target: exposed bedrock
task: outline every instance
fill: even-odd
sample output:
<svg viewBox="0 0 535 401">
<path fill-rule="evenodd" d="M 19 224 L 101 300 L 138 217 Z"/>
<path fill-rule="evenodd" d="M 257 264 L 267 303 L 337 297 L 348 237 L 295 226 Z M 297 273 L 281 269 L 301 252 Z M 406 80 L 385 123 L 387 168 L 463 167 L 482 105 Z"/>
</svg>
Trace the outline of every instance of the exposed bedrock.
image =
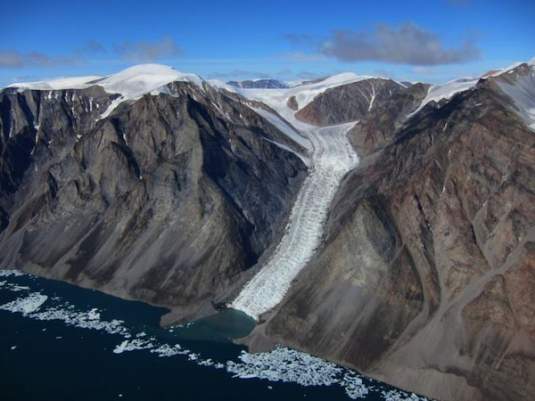
<svg viewBox="0 0 535 401">
<path fill-rule="evenodd" d="M 283 134 L 240 101 L 208 88 L 203 91 L 190 83 L 172 83 L 168 91 L 174 95 L 146 96 L 132 103 L 122 103 L 107 119 L 98 119 L 114 98 L 95 87 L 78 91 L 4 91 L 0 97 L 2 144 L 1 221 L 0 268 L 13 268 L 102 290 L 112 294 L 175 308 L 174 320 L 190 318 L 214 311 L 212 302 L 240 283 L 242 272 L 250 268 L 280 236 L 301 183 L 306 174 L 306 167 L 297 156 L 268 141 L 289 142 Z"/>
</svg>

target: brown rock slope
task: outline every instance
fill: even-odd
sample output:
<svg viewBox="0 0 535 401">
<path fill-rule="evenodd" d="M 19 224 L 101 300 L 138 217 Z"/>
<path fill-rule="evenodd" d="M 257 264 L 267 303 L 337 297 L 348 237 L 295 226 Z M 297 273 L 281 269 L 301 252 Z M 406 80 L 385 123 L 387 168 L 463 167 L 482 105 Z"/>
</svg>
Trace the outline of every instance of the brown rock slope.
<svg viewBox="0 0 535 401">
<path fill-rule="evenodd" d="M 213 312 L 212 303 L 240 282 L 241 272 L 251 267 L 280 236 L 295 196 L 307 170 L 299 158 L 269 142 L 266 138 L 292 146 L 281 132 L 252 111 L 236 96 L 218 92 L 207 86 L 202 89 L 193 84 L 177 82 L 169 85 L 167 92 L 174 94 L 147 95 L 135 102 L 123 103 L 107 118 L 99 119 L 113 98 L 97 86 L 81 90 L 19 92 L 9 89 L 0 92 L 0 177 L 0 268 L 14 268 L 100 290 L 119 296 L 172 307 L 180 311 L 173 319 L 187 318 Z"/>
<path fill-rule="evenodd" d="M 340 86 L 329 89 L 317 96 L 308 104 L 297 112 L 295 115 L 297 119 L 319 126 L 324 126 L 360 120 L 372 110 L 376 109 L 380 103 L 389 98 L 397 98 L 399 94 L 406 92 L 406 88 L 402 85 L 391 80 L 376 78 L 371 78 Z M 293 107 L 290 103 L 288 107 Z"/>
<path fill-rule="evenodd" d="M 499 88 L 499 77 L 479 82 L 475 88 L 455 96 L 450 100 L 428 105 L 408 121 L 402 123 L 407 113 L 397 113 L 399 101 L 387 100 L 373 118 L 365 119 L 353 131 L 353 141 L 365 157 L 358 169 L 346 179 L 333 206 L 327 225 L 325 242 L 309 266 L 298 276 L 279 309 L 266 315 L 248 341 L 257 349 L 266 341 L 283 343 L 356 368 L 364 373 L 409 390 L 446 400 L 535 400 L 535 206 L 535 133 L 527 127 L 516 103 Z M 387 127 L 394 127 L 394 133 L 387 133 Z"/>
</svg>

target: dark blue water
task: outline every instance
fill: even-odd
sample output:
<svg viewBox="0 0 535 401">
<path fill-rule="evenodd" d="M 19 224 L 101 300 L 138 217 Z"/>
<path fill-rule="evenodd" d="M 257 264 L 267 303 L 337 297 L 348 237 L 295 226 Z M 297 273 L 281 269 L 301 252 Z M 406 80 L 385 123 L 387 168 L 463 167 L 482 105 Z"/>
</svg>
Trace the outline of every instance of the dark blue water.
<svg viewBox="0 0 535 401">
<path fill-rule="evenodd" d="M 280 382 L 292 377 L 304 378 L 303 371 L 291 372 L 285 361 L 276 360 L 270 363 L 271 354 L 266 354 L 262 363 L 254 365 L 244 363 L 241 359 L 244 348 L 231 343 L 228 337 L 236 337 L 250 330 L 252 322 L 238 312 L 230 311 L 226 314 L 202 320 L 186 327 L 160 328 L 158 324 L 161 316 L 166 310 L 137 302 L 125 301 L 94 291 L 83 289 L 66 284 L 25 275 L 0 277 L 0 401 L 91 400 L 236 400 L 350 400 L 343 385 L 337 382 L 343 377 L 355 377 L 353 373 L 341 368 L 331 386 L 303 386 L 294 382 Z M 377 382 L 362 378 L 362 385 L 368 389 L 365 400 L 406 399 L 409 395 Z M 300 364 L 317 365 L 322 377 L 330 377 L 334 365 L 309 360 Z M 236 368 L 242 376 L 264 375 L 280 375 L 279 381 L 236 377 Z M 40 307 L 34 310 L 35 305 L 20 309 L 32 294 L 42 297 Z M 127 348 L 134 343 L 145 349 L 121 350 L 121 343 Z M 277 355 L 289 353 L 282 348 Z"/>
</svg>

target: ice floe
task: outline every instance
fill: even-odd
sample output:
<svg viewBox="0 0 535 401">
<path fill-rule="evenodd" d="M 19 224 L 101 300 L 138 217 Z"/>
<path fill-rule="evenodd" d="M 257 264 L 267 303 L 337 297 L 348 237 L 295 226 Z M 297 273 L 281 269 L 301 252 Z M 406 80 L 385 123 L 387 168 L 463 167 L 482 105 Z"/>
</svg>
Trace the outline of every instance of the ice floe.
<svg viewBox="0 0 535 401">
<path fill-rule="evenodd" d="M 48 298 L 47 296 L 40 293 L 32 293 L 25 297 L 21 297 L 13 301 L 0 306 L 0 309 L 8 311 L 17 313 L 21 313 L 25 316 L 32 313 L 36 311 L 45 303 Z"/>
<path fill-rule="evenodd" d="M 141 330 L 134 331 L 126 327 L 123 321 L 116 319 L 107 321 L 102 319 L 100 310 L 96 308 L 85 310 L 77 310 L 75 306 L 54 295 L 48 296 L 30 289 L 26 295 L 0 306 L 0 310 L 19 313 L 28 318 L 44 321 L 59 320 L 70 326 L 74 326 L 83 329 L 97 330 L 121 337 L 120 341 L 113 349 L 112 353 L 119 354 L 126 352 L 149 352 L 160 357 L 175 357 L 180 356 L 199 366 L 224 369 L 235 379 L 266 380 L 273 382 L 295 383 L 304 386 L 340 386 L 350 399 L 366 399 L 371 392 L 375 398 L 380 397 L 389 401 L 426 401 L 427 398 L 393 389 L 385 391 L 365 382 L 364 378 L 355 372 L 314 356 L 288 348 L 280 346 L 269 352 L 252 354 L 244 351 L 233 361 L 219 361 L 203 357 L 200 353 L 189 350 L 176 343 L 172 344 L 168 340 L 162 341 Z M 0 286 L 0 290 L 16 292 L 17 283 L 9 282 Z M 19 272 L 4 273 L 0 271 L 3 277 L 24 275 Z M 18 346 L 12 345 L 10 350 L 15 350 Z M 60 340 L 61 336 L 55 338 Z"/>
<path fill-rule="evenodd" d="M 0 277 L 8 277 L 12 276 L 17 277 L 23 276 L 26 274 L 18 270 L 8 269 L 3 269 L 5 270 L 0 270 Z"/>
</svg>

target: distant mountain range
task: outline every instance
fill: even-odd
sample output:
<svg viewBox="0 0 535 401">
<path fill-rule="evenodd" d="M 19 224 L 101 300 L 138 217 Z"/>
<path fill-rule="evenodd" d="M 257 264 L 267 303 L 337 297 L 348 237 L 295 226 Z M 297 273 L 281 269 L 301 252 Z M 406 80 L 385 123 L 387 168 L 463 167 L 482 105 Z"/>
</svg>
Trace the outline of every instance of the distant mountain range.
<svg viewBox="0 0 535 401">
<path fill-rule="evenodd" d="M 283 82 L 273 79 L 258 79 L 256 80 L 234 81 L 230 81 L 226 83 L 237 88 L 252 89 L 284 89 L 289 88 L 289 85 Z"/>
<path fill-rule="evenodd" d="M 163 321 L 164 325 L 193 320 L 232 305 L 258 319 L 258 327 L 244 340 L 254 351 L 281 343 L 331 360 L 411 391 L 446 400 L 535 400 L 535 64 L 533 60 L 476 77 L 439 85 L 401 83 L 388 79 L 346 73 L 291 86 L 272 79 L 226 83 L 210 81 L 160 65 L 140 65 L 106 77 L 95 76 L 16 84 L 0 90 L 0 269 L 12 268 L 172 309 Z"/>
</svg>

